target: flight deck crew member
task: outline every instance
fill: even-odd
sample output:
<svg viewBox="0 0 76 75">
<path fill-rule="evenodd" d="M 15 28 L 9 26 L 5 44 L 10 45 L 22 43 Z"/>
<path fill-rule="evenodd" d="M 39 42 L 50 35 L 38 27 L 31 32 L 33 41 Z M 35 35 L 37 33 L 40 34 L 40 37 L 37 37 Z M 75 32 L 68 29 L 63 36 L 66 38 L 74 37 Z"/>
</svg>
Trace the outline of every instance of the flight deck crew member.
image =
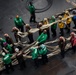
<svg viewBox="0 0 76 75">
<path fill-rule="evenodd" d="M 16 42 L 17 42 L 21 41 L 21 37 L 18 35 L 18 31 L 19 31 L 17 27 L 13 27 L 12 30 L 13 33 L 14 31 L 14 35 Z"/>
<path fill-rule="evenodd" d="M 67 23 L 66 21 L 67 29 L 67 33 L 70 33 L 70 27 L 72 19 L 71 18 L 67 18 Z"/>
<path fill-rule="evenodd" d="M 3 46 L 4 48 L 3 43 L 6 42 L 6 40 L 2 38 L 0 38 L 0 44 L 3 49 Z"/>
<path fill-rule="evenodd" d="M 38 38 L 37 40 L 37 44 L 40 45 L 44 43 L 45 43 L 45 41 L 47 40 L 47 36 L 48 37 L 46 32 L 48 31 L 44 30 L 42 34 L 41 32 L 41 34 Z"/>
<path fill-rule="evenodd" d="M 42 58 L 42 63 L 45 64 L 48 62 L 47 53 L 47 49 L 45 45 L 43 44 L 39 46 L 41 47 L 38 48 L 38 51 Z"/>
<path fill-rule="evenodd" d="M 10 45 L 6 42 L 4 42 L 3 45 L 4 45 L 3 50 L 7 53 L 11 53 L 12 54 L 14 52 L 11 46 L 12 45 Z"/>
<path fill-rule="evenodd" d="M 58 44 L 61 51 L 61 55 L 63 59 L 65 56 L 65 50 L 66 42 L 65 38 L 61 36 L 59 39 L 59 40 Z"/>
<path fill-rule="evenodd" d="M 69 11 L 65 11 L 64 15 L 65 16 L 63 17 L 68 19 L 66 21 L 66 25 L 65 29 L 67 29 L 67 33 L 71 32 L 70 31 L 70 27 L 72 19 L 71 18 L 67 18 L 69 16 L 70 16 L 70 15 Z"/>
<path fill-rule="evenodd" d="M 73 10 L 73 14 L 74 16 L 72 18 L 73 23 L 74 21 L 74 27 L 72 27 L 76 29 L 76 10 Z"/>
<path fill-rule="evenodd" d="M 75 52 L 75 47 L 73 45 L 75 37 L 75 33 L 73 32 L 71 32 L 71 36 L 70 41 L 72 46 L 73 52 L 74 54 Z"/>
<path fill-rule="evenodd" d="M 6 40 L 7 43 L 11 45 L 13 50 L 14 50 L 14 43 L 11 37 L 6 33 L 5 35 L 4 33 L 4 36 Z"/>
<path fill-rule="evenodd" d="M 49 24 L 48 19 L 46 18 L 44 18 L 43 25 L 45 25 Z M 50 34 L 49 27 L 45 29 L 47 31 L 48 39 L 50 38 Z"/>
<path fill-rule="evenodd" d="M 28 36 L 30 43 L 29 41 L 30 44 L 34 42 L 33 35 L 34 34 L 29 32 L 29 31 L 31 28 L 29 24 L 26 24 L 25 29 L 26 27 L 26 32 L 28 32 Z"/>
<path fill-rule="evenodd" d="M 63 32 L 64 26 L 64 22 L 62 21 L 57 23 L 59 24 L 58 25 L 60 29 L 60 32 L 61 36 L 64 36 L 64 30 Z M 59 16 L 59 20 L 62 20 L 62 16 Z"/>
<path fill-rule="evenodd" d="M 22 70 L 26 67 L 24 58 L 23 57 L 23 52 L 17 48 L 15 48 L 15 52 L 17 53 L 16 56 L 17 59 L 20 67 L 20 70 Z"/>
<path fill-rule="evenodd" d="M 66 10 L 64 13 L 63 19 L 64 18 L 66 18 L 70 15 L 69 11 Z M 67 26 L 64 28 L 67 29 Z"/>
<path fill-rule="evenodd" d="M 35 24 L 36 20 L 35 11 L 35 8 L 33 4 L 32 3 L 31 1 L 29 4 L 29 11 L 31 15 L 30 20 L 30 22 L 34 22 Z"/>
<path fill-rule="evenodd" d="M 40 21 L 38 25 L 37 23 L 37 28 L 39 28 L 39 35 L 41 35 L 42 31 L 43 32 L 42 28 L 41 30 L 40 27 L 43 25 Z"/>
<path fill-rule="evenodd" d="M 31 51 L 32 58 L 34 61 L 36 67 L 38 67 L 38 52 L 37 48 L 34 48 L 34 47 L 30 49 Z"/>
<path fill-rule="evenodd" d="M 20 18 L 18 14 L 14 20 L 15 26 L 22 32 L 24 32 L 24 26 L 25 24 L 21 17 Z"/>
<path fill-rule="evenodd" d="M 5 66 L 6 72 L 7 73 L 9 73 L 9 69 L 12 69 L 10 70 L 14 71 L 14 69 L 12 65 L 12 59 L 11 61 L 12 54 L 5 54 L 4 52 L 2 53 L 3 59 L 2 59 Z"/>
<path fill-rule="evenodd" d="M 56 35 L 57 23 L 55 25 L 54 23 L 51 27 L 52 36 L 55 37 Z M 56 21 L 55 16 L 52 16 L 50 22 L 51 23 L 55 22 Z"/>
<path fill-rule="evenodd" d="M 76 51 L 76 33 L 74 38 L 73 45 L 73 50 L 75 54 Z"/>
</svg>

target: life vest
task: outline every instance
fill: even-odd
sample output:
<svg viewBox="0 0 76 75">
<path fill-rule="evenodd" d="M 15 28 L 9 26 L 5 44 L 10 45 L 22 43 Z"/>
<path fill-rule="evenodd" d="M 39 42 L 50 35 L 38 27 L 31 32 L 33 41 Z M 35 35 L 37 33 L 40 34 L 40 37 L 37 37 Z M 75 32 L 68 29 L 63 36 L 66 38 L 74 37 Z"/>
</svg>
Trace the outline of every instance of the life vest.
<svg viewBox="0 0 76 75">
<path fill-rule="evenodd" d="M 73 37 L 72 36 L 70 40 L 71 42 L 72 47 L 73 45 L 73 43 L 75 38 Z"/>
<path fill-rule="evenodd" d="M 72 20 L 73 19 L 69 18 L 66 20 L 66 24 L 70 24 Z M 68 14 L 64 14 L 64 18 L 68 18 L 66 17 L 70 16 L 70 14 L 66 15 Z"/>
<path fill-rule="evenodd" d="M 66 24 L 70 24 L 72 20 L 73 19 L 69 18 L 66 20 Z"/>
<path fill-rule="evenodd" d="M 74 38 L 73 45 L 74 46 L 76 46 L 76 38 Z"/>
<path fill-rule="evenodd" d="M 63 22 L 59 22 L 58 24 L 59 28 L 64 28 L 64 23 Z"/>
</svg>

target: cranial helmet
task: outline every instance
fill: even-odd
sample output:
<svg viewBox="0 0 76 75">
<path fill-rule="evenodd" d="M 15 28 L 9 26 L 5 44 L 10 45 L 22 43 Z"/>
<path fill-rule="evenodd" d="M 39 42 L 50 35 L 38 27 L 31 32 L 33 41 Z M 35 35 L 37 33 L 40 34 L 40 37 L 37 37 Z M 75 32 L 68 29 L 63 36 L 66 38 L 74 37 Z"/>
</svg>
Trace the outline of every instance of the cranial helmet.
<svg viewBox="0 0 76 75">
<path fill-rule="evenodd" d="M 55 16 L 51 16 L 52 19 L 55 19 Z"/>
<path fill-rule="evenodd" d="M 12 30 L 12 31 L 17 30 L 19 29 L 17 27 L 13 27 Z"/>
<path fill-rule="evenodd" d="M 39 46 L 41 47 L 39 48 L 45 48 L 45 45 L 43 44 Z"/>
<path fill-rule="evenodd" d="M 66 14 L 69 14 L 69 11 L 65 11 Z"/>
<path fill-rule="evenodd" d="M 6 34 L 3 35 L 6 37 L 10 36 L 6 33 Z"/>
<path fill-rule="evenodd" d="M 48 18 L 44 18 L 44 21 L 48 20 L 46 19 Z"/>
<path fill-rule="evenodd" d="M 75 33 L 73 32 L 72 31 L 70 35 L 72 36 L 70 37 L 75 37 Z"/>
<path fill-rule="evenodd" d="M 17 48 L 15 48 L 15 52 L 19 52 L 19 49 Z"/>
<path fill-rule="evenodd" d="M 62 19 L 62 16 L 59 16 L 59 19 Z"/>
<path fill-rule="evenodd" d="M 63 37 L 61 36 L 58 38 L 61 40 L 63 40 Z"/>
<path fill-rule="evenodd" d="M 73 10 L 72 13 L 75 14 L 76 14 L 76 10 Z"/>
<path fill-rule="evenodd" d="M 16 18 L 19 18 L 19 15 L 16 15 Z"/>
<path fill-rule="evenodd" d="M 2 52 L 2 56 L 5 56 L 5 52 Z"/>
<path fill-rule="evenodd" d="M 3 45 L 6 46 L 7 46 L 7 42 L 4 42 Z"/>
<path fill-rule="evenodd" d="M 29 27 L 31 25 L 27 24 L 26 23 L 26 27 Z"/>
</svg>

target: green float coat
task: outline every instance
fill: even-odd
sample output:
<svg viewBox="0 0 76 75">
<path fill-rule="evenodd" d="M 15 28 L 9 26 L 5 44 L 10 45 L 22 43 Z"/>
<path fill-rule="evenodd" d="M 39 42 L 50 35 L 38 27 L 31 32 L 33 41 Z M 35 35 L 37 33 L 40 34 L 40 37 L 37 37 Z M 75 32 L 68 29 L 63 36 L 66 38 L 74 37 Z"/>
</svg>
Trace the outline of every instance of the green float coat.
<svg viewBox="0 0 76 75">
<path fill-rule="evenodd" d="M 16 18 L 15 17 L 14 21 L 16 27 L 21 27 L 23 25 L 23 21 L 22 18 L 19 17 L 18 19 Z"/>
<path fill-rule="evenodd" d="M 29 10 L 31 14 L 34 12 L 35 12 L 35 7 L 32 5 L 33 6 L 29 5 Z"/>
<path fill-rule="evenodd" d="M 4 41 L 5 43 L 6 41 L 7 40 L 4 39 L 0 40 L 0 45 L 3 45 Z"/>
<path fill-rule="evenodd" d="M 6 64 L 8 64 L 12 62 L 11 58 L 12 54 L 6 54 L 3 58 L 3 62 Z"/>
<path fill-rule="evenodd" d="M 10 52 L 8 53 L 12 53 L 12 51 L 13 51 L 11 46 L 8 44 L 5 48 Z"/>
<path fill-rule="evenodd" d="M 37 41 L 42 44 L 47 40 L 47 34 L 46 33 L 43 33 L 38 37 Z"/>
<path fill-rule="evenodd" d="M 32 59 L 34 59 L 38 58 L 38 52 L 36 48 L 35 48 L 33 49 L 32 50 Z"/>
<path fill-rule="evenodd" d="M 54 16 L 52 16 L 50 22 L 51 23 L 55 22 L 56 21 Z M 51 28 L 56 29 L 57 27 L 57 22 L 55 25 L 54 23 L 51 27 Z"/>
<path fill-rule="evenodd" d="M 47 54 L 47 49 L 45 45 L 44 46 L 44 47 L 39 49 L 38 51 L 40 55 L 43 55 Z"/>
</svg>

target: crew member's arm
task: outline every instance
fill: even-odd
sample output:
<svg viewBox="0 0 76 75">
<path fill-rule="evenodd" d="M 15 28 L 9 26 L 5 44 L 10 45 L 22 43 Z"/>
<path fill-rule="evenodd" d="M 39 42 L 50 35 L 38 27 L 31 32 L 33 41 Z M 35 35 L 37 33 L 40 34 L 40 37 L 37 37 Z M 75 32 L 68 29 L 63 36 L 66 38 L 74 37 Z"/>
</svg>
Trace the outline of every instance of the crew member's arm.
<svg viewBox="0 0 76 75">
<path fill-rule="evenodd" d="M 3 49 L 6 53 L 10 52 L 8 50 L 3 47 Z"/>
</svg>

